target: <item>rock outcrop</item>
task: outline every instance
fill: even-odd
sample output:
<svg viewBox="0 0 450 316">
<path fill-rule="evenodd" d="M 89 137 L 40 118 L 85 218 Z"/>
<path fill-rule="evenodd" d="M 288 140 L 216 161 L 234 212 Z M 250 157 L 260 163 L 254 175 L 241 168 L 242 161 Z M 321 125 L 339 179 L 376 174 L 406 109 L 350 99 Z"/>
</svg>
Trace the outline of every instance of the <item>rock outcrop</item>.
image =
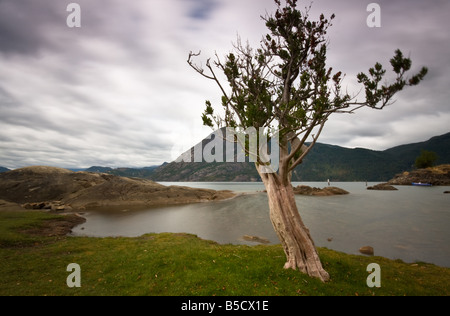
<svg viewBox="0 0 450 316">
<path fill-rule="evenodd" d="M 249 241 L 264 244 L 269 244 L 270 242 L 269 240 L 263 237 L 247 235 L 244 235 L 242 238 L 247 241 Z"/>
<path fill-rule="evenodd" d="M 359 250 L 360 253 L 368 255 L 374 255 L 374 251 L 373 247 L 369 246 L 363 246 L 365 247 L 361 247 Z"/>
<path fill-rule="evenodd" d="M 294 193 L 299 195 L 316 196 L 327 196 L 340 195 L 344 195 L 349 194 L 349 192 L 339 188 L 335 187 L 326 187 L 322 189 L 318 188 L 316 188 L 304 185 L 299 185 L 299 186 L 292 188 L 294 189 Z"/>
<path fill-rule="evenodd" d="M 0 199 L 20 204 L 27 208 L 36 209 L 70 210 L 84 209 L 102 206 L 148 206 L 191 203 L 227 199 L 236 195 L 230 191 L 219 191 L 204 189 L 199 189 L 177 186 L 164 186 L 149 180 L 133 178 L 128 178 L 110 175 L 84 172 L 74 172 L 59 168 L 38 166 L 18 169 L 0 174 Z"/>
<path fill-rule="evenodd" d="M 424 169 L 419 169 L 408 172 L 404 172 L 395 176 L 393 179 L 388 182 L 388 184 L 393 185 L 412 185 L 412 183 L 427 183 L 431 184 L 435 186 L 446 186 L 450 185 L 450 165 L 442 165 L 438 166 Z"/>
<path fill-rule="evenodd" d="M 391 185 L 387 183 L 381 183 L 367 188 L 367 190 L 378 190 L 389 191 L 393 191 L 398 190 L 398 189 Z"/>
</svg>

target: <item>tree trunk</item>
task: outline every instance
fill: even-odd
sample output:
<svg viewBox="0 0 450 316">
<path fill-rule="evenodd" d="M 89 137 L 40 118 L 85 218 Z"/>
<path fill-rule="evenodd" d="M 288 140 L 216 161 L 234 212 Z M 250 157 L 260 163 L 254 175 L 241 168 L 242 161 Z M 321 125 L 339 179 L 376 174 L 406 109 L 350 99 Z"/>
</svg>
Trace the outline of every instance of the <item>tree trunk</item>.
<svg viewBox="0 0 450 316">
<path fill-rule="evenodd" d="M 290 182 L 286 185 L 280 182 L 278 174 L 260 174 L 266 187 L 269 202 L 270 214 L 270 218 L 273 226 L 280 240 L 287 258 L 287 261 L 284 266 L 285 269 L 298 269 L 302 272 L 308 274 L 309 276 L 316 277 L 325 282 L 329 280 L 329 275 L 323 268 L 315 246 L 308 229 L 304 224 L 298 211 L 292 186 Z"/>
</svg>

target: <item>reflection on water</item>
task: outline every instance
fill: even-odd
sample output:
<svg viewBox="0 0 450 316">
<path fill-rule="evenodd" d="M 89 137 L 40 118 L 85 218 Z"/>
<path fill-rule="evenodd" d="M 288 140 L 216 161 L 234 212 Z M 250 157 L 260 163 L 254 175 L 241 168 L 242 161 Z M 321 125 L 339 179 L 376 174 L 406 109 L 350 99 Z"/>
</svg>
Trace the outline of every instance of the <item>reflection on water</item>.
<svg viewBox="0 0 450 316">
<path fill-rule="evenodd" d="M 360 247 L 370 245 L 375 249 L 375 254 L 394 259 L 398 258 L 407 262 L 424 261 L 450 267 L 450 234 L 448 227 L 450 220 L 450 195 L 442 193 L 450 187 L 398 187 L 400 191 L 367 191 L 365 183 L 334 183 L 333 185 L 343 188 L 352 194 L 344 196 L 318 197 L 297 196 L 296 200 L 301 215 L 305 223 L 309 228 L 316 245 L 348 253 L 357 254 Z M 119 209 L 109 209 L 86 213 L 87 222 L 73 229 L 74 235 L 82 235 L 103 237 L 110 236 L 127 236 L 132 237 L 154 232 L 185 232 L 195 234 L 202 238 L 224 243 L 255 245 L 255 243 L 243 240 L 241 236 L 250 235 L 264 237 L 274 243 L 279 242 L 270 222 L 266 193 L 256 192 L 264 189 L 262 183 L 176 183 L 180 185 L 217 189 L 224 189 L 252 193 L 226 201 L 154 208 L 145 210 Z M 311 186 L 324 187 L 326 183 L 305 183 Z"/>
</svg>

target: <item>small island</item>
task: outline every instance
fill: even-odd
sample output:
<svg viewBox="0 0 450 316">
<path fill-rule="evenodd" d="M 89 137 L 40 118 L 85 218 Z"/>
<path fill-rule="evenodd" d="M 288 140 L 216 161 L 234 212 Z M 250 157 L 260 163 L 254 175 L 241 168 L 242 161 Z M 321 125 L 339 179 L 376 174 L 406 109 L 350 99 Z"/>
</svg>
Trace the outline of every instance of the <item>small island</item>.
<svg viewBox="0 0 450 316">
<path fill-rule="evenodd" d="M 419 169 L 407 172 L 406 171 L 400 174 L 397 174 L 393 179 L 388 182 L 389 185 L 411 185 L 414 183 L 418 183 L 429 184 L 433 186 L 450 186 L 450 164 L 449 164 L 426 168 Z"/>
<path fill-rule="evenodd" d="M 387 183 L 381 183 L 376 185 L 368 187 L 367 190 L 375 190 L 390 191 L 394 191 L 398 190 L 398 189 L 391 185 Z"/>
<path fill-rule="evenodd" d="M 308 186 L 304 185 L 300 185 L 298 186 L 293 188 L 295 194 L 299 195 L 316 196 L 327 196 L 340 195 L 344 195 L 349 194 L 349 192 L 339 188 L 330 186 L 331 187 L 326 187 L 322 189 Z"/>
</svg>

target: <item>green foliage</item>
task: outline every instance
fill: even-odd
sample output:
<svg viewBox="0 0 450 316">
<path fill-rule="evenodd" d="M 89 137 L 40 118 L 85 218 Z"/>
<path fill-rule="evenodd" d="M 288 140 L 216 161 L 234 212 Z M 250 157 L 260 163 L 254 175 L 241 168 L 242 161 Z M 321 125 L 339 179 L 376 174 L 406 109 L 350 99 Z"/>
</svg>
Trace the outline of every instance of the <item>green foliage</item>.
<svg viewBox="0 0 450 316">
<path fill-rule="evenodd" d="M 420 169 L 425 168 L 433 167 L 435 162 L 438 158 L 438 156 L 435 152 L 424 150 L 422 150 L 420 156 L 416 158 L 415 164 L 416 168 Z"/>
<path fill-rule="evenodd" d="M 297 9 L 297 0 L 275 0 L 276 10 L 274 14 L 262 17 L 269 32 L 263 37 L 260 48 L 254 49 L 241 43 L 239 38 L 234 50 L 226 56 L 224 63 L 218 56 L 213 65 L 225 75 L 228 88 L 219 79 L 209 60 L 207 64 L 209 74 L 193 63 L 192 57 L 200 55 L 191 53 L 187 62 L 201 75 L 216 82 L 222 91 L 222 103 L 224 118 L 214 114 L 209 103 L 202 117 L 204 124 L 216 128 L 227 126 L 247 128 L 251 127 L 268 129 L 277 127 L 280 137 L 280 146 L 295 152 L 280 151 L 287 159 L 281 158 L 280 172 L 285 176 L 298 165 L 309 151 L 299 154 L 302 147 L 309 137 L 313 136 L 313 147 L 330 115 L 337 112 L 352 113 L 359 108 L 366 107 L 381 109 L 390 104 L 394 95 L 405 87 L 419 84 L 429 71 L 425 67 L 410 78 L 406 78 L 406 72 L 410 70 L 412 65 L 411 59 L 405 58 L 400 50 L 396 50 L 394 57 L 390 60 L 396 79 L 391 83 L 382 84 L 386 71 L 379 62 L 366 74 L 362 72 L 357 75 L 358 82 L 364 86 L 365 100 L 357 102 L 356 97 L 342 91 L 343 73 L 327 66 L 327 33 L 335 14 L 327 18 L 322 14 L 314 22 L 309 15 L 310 7 L 304 12 Z"/>
<path fill-rule="evenodd" d="M 412 63 L 411 59 L 403 57 L 403 53 L 399 50 L 396 50 L 395 55 L 390 61 L 393 70 L 397 75 L 396 81 L 390 85 L 383 85 L 379 87 L 382 80 L 386 72 L 380 63 L 376 63 L 374 67 L 369 69 L 370 79 L 369 76 L 363 73 L 359 73 L 357 77 L 359 83 L 361 83 L 365 86 L 366 100 L 367 104 L 369 107 L 381 109 L 387 105 L 388 105 L 393 96 L 398 92 L 404 89 L 405 86 L 413 86 L 419 84 L 425 77 L 428 71 L 427 67 L 423 67 L 420 72 L 409 79 L 404 78 L 405 73 L 410 70 Z M 381 107 L 377 107 L 379 103 L 381 103 Z"/>
<path fill-rule="evenodd" d="M 213 122 L 211 119 L 212 116 L 213 118 L 214 111 L 211 105 L 210 101 L 206 101 L 206 109 L 202 116 L 203 124 L 206 126 L 213 127 Z"/>
</svg>

